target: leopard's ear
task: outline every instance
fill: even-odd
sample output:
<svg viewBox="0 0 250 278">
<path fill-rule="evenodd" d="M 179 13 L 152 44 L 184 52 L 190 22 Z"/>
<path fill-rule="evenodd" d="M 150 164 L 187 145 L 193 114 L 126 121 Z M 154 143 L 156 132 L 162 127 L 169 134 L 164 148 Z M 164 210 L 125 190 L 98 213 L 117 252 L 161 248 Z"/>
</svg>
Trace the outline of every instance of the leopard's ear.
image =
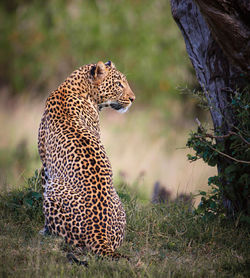
<svg viewBox="0 0 250 278">
<path fill-rule="evenodd" d="M 101 82 L 106 76 L 108 72 L 105 65 L 102 61 L 99 61 L 96 65 L 94 74 L 94 78 L 95 82 Z"/>
<path fill-rule="evenodd" d="M 105 63 L 105 65 L 110 66 L 112 68 L 116 68 L 114 63 L 111 61 L 109 61 Z"/>
</svg>

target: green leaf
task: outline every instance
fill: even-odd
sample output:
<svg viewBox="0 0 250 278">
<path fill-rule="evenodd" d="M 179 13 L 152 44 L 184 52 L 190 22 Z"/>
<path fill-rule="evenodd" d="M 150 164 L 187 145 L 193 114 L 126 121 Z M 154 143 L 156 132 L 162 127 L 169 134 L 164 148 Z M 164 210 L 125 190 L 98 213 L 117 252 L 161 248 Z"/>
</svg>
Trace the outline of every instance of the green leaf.
<svg viewBox="0 0 250 278">
<path fill-rule="evenodd" d="M 25 198 L 24 200 L 24 204 L 29 206 L 32 207 L 33 205 L 33 200 L 28 198 Z"/>
</svg>

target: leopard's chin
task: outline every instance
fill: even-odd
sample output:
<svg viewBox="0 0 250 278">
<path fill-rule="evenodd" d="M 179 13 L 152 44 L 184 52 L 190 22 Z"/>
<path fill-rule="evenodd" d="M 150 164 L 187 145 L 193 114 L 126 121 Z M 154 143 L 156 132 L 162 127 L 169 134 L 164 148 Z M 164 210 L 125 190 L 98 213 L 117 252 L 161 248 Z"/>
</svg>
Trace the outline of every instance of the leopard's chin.
<svg viewBox="0 0 250 278">
<path fill-rule="evenodd" d="M 124 113 L 127 112 L 131 105 L 131 103 L 128 105 L 124 107 L 124 106 L 118 103 L 114 105 L 114 108 L 111 103 L 111 107 L 116 110 L 120 113 Z"/>
<path fill-rule="evenodd" d="M 124 108 L 121 104 L 116 102 L 117 103 L 111 103 L 110 106 L 112 108 L 119 111 L 120 110 Z"/>
<path fill-rule="evenodd" d="M 108 101 L 104 103 L 98 105 L 99 111 L 100 111 L 105 107 L 110 107 L 119 112 L 119 113 L 123 113 L 127 112 L 132 103 L 131 103 L 127 105 L 126 106 L 118 102 L 114 102 Z"/>
</svg>

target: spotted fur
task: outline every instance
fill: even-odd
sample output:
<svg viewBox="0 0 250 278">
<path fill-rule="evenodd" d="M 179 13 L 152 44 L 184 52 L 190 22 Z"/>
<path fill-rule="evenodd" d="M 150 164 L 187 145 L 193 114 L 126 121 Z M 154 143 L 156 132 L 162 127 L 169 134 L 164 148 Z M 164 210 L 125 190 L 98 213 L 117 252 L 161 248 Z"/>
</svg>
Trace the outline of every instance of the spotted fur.
<svg viewBox="0 0 250 278">
<path fill-rule="evenodd" d="M 103 107 L 110 107 L 124 113 L 129 107 L 135 98 L 134 94 L 130 88 L 125 76 L 116 69 L 112 62 L 85 65 L 73 72 L 57 89 L 51 93 L 46 102 L 45 110 L 40 124 L 38 140 L 39 152 L 43 166 L 44 200 L 43 207 L 45 218 L 45 229 L 51 233 L 63 237 L 65 241 L 79 247 L 86 248 L 99 255 L 115 257 L 121 257 L 115 250 L 120 246 L 123 240 L 126 221 L 125 211 L 113 185 L 111 165 L 100 139 L 99 112 Z"/>
</svg>

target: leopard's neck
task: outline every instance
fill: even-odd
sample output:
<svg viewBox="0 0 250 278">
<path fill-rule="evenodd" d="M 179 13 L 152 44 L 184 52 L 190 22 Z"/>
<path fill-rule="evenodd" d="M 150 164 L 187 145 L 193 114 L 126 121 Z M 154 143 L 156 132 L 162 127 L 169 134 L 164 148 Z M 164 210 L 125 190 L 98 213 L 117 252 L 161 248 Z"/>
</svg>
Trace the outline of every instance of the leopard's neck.
<svg viewBox="0 0 250 278">
<path fill-rule="evenodd" d="M 81 108 L 78 119 L 80 124 L 84 126 L 86 128 L 93 134 L 97 137 L 100 138 L 100 128 L 99 115 L 98 106 L 90 100 L 87 98 L 86 98 L 81 101 Z"/>
<path fill-rule="evenodd" d="M 79 128 L 86 128 L 96 137 L 100 138 L 99 112 L 98 105 L 97 106 L 98 98 L 98 91 L 95 85 L 91 82 L 90 82 L 85 69 L 80 68 L 72 73 L 58 88 L 54 93 L 61 97 L 63 110 L 67 117 L 73 124 Z"/>
<path fill-rule="evenodd" d="M 59 95 L 61 99 L 61 105 L 63 112 L 68 120 L 75 126 L 80 129 L 84 128 L 88 130 L 96 137 L 100 138 L 100 134 L 99 113 L 98 106 L 93 100 L 88 97 L 90 94 L 77 91 L 73 91 L 64 87 L 59 87 L 58 90 L 54 91 L 49 98 L 49 102 L 52 103 L 57 96 Z M 62 114 L 62 111 L 57 111 Z"/>
</svg>

